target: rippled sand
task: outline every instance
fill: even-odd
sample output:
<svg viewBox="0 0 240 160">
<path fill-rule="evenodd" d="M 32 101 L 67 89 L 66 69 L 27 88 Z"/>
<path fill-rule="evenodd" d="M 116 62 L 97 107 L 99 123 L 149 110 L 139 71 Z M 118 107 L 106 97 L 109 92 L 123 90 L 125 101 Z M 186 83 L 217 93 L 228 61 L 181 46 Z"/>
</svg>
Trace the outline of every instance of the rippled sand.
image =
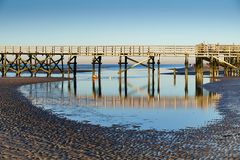
<svg viewBox="0 0 240 160">
<path fill-rule="evenodd" d="M 116 126 L 108 128 L 87 124 L 83 124 L 57 117 L 49 111 L 45 111 L 30 104 L 30 102 L 17 91 L 18 86 L 26 84 L 44 82 L 65 80 L 60 78 L 0 78 L 0 159 L 171 159 L 169 158 L 191 159 L 208 158 L 206 159 L 234 158 L 238 158 L 240 154 L 240 97 L 240 79 L 227 79 L 211 84 L 204 85 L 207 89 L 216 91 L 223 95 L 217 108 L 224 118 L 220 121 L 209 123 L 204 127 L 196 129 L 191 128 L 174 132 L 172 131 L 158 131 L 150 130 L 146 131 L 126 130 L 120 126 Z"/>
</svg>

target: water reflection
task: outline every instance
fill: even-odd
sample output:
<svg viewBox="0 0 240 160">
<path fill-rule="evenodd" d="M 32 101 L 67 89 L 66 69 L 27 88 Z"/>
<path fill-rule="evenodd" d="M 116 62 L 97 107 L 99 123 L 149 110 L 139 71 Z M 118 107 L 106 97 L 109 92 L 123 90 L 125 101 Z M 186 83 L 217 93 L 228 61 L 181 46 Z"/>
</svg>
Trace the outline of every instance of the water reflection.
<svg viewBox="0 0 240 160">
<path fill-rule="evenodd" d="M 172 84 L 172 75 L 160 75 L 158 70 L 157 74 L 153 71 L 151 72 L 144 70 L 137 70 L 134 72 L 132 71 L 131 76 L 112 76 L 113 71 L 106 71 L 101 78 L 93 80 L 89 78 L 90 72 L 85 75 L 79 75 L 77 79 L 65 82 L 59 82 L 39 84 L 34 84 L 22 87 L 21 91 L 31 100 L 34 105 L 43 107 L 52 110 L 58 114 L 74 120 L 83 121 L 89 121 L 94 124 L 99 124 L 105 126 L 110 126 L 114 124 L 122 125 L 126 125 L 130 128 L 137 125 L 142 129 L 178 129 L 188 127 L 197 127 L 215 119 L 221 118 L 215 108 L 216 104 L 220 97 L 218 94 L 208 92 L 198 85 L 208 82 L 210 80 L 204 78 L 195 80 L 195 76 L 183 76 L 175 75 Z M 155 79 L 155 74 L 158 76 Z"/>
<path fill-rule="evenodd" d="M 219 99 L 220 95 L 211 92 L 207 95 L 203 95 L 203 91 L 202 87 L 198 86 L 196 88 L 196 96 L 187 96 L 188 92 L 185 85 L 185 96 L 152 96 L 151 92 L 148 92 L 148 96 L 131 96 L 134 92 L 140 93 L 144 93 L 146 88 L 151 86 L 147 85 L 140 87 L 135 86 L 134 84 L 129 83 L 125 86 L 133 89 L 128 94 L 124 96 L 120 94 L 116 96 L 102 96 L 101 79 L 92 81 L 92 95 L 87 95 L 77 94 L 77 80 L 72 80 L 68 81 L 68 97 L 70 98 L 64 99 L 65 83 L 66 82 L 58 82 L 41 84 L 37 85 L 30 85 L 29 94 L 29 99 L 36 99 L 39 103 L 46 104 L 49 100 L 44 97 L 40 94 L 38 95 L 39 92 L 33 92 L 33 86 L 37 89 L 40 88 L 44 88 L 46 89 L 44 93 L 47 93 L 47 95 L 51 95 L 51 94 L 59 96 L 61 100 L 60 102 L 58 98 L 54 98 L 50 101 L 54 102 L 51 104 L 59 104 L 66 103 L 73 106 L 77 102 L 79 106 L 98 107 L 96 106 L 113 107 L 129 107 L 144 108 L 144 107 L 151 108 L 151 107 L 158 108 L 156 107 L 163 108 L 169 107 L 178 108 L 182 107 L 187 108 L 192 107 L 203 108 L 207 109 L 209 107 L 213 107 Z M 61 93 L 60 95 L 56 93 Z"/>
</svg>

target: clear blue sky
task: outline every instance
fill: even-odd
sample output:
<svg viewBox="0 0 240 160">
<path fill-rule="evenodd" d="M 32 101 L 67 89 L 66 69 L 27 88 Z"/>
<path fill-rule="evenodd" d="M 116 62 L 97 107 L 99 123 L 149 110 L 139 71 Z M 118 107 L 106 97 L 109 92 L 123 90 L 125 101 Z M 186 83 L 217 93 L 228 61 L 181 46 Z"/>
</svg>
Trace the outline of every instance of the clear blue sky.
<svg viewBox="0 0 240 160">
<path fill-rule="evenodd" d="M 240 43 L 240 0 L 0 0 L 0 44 L 54 44 L 58 45 L 65 44 L 87 44 L 91 45 L 100 44 L 195 44 L 205 41 L 211 43 Z"/>
</svg>

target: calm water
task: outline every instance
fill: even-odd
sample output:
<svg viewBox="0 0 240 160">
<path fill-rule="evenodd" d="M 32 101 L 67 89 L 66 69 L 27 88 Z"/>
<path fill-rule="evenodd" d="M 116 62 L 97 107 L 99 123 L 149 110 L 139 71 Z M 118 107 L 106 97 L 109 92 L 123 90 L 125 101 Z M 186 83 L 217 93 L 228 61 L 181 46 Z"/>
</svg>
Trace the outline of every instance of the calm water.
<svg viewBox="0 0 240 160">
<path fill-rule="evenodd" d="M 105 126 L 120 125 L 128 128 L 166 130 L 173 130 L 182 129 L 188 127 L 200 127 L 221 118 L 216 108 L 216 102 L 219 100 L 220 96 L 214 93 L 209 92 L 196 86 L 195 80 L 195 76 L 189 74 L 187 84 L 184 75 L 177 75 L 175 79 L 173 75 L 169 75 L 161 74 L 159 82 L 157 71 L 155 71 L 154 82 L 151 77 L 149 82 L 147 69 L 139 67 L 128 71 L 128 77 L 126 83 L 123 78 L 119 78 L 117 65 L 108 65 L 102 68 L 101 78 L 92 82 L 92 73 L 78 73 L 76 81 L 54 82 L 50 83 L 36 84 L 24 86 L 20 88 L 21 92 L 37 106 L 45 109 L 50 110 L 59 115 L 77 121 Z M 163 65 L 161 68 L 161 73 L 168 72 L 167 68 L 173 67 L 172 65 Z M 209 78 L 204 78 L 202 83 L 209 83 Z M 91 66 L 86 65 L 81 68 L 87 68 Z M 174 67 L 182 67 L 180 65 Z"/>
</svg>

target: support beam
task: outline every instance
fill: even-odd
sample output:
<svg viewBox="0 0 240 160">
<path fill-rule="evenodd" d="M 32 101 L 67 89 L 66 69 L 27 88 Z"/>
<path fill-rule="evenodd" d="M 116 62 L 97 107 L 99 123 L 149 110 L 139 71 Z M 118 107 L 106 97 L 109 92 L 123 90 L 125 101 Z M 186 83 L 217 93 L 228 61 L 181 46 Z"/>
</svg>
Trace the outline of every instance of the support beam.
<svg viewBox="0 0 240 160">
<path fill-rule="evenodd" d="M 74 56 L 70 57 L 70 58 L 68 62 L 68 78 L 70 78 L 70 73 L 73 72 L 73 77 L 76 78 L 77 68 L 77 56 Z M 71 66 L 72 64 L 73 66 L 74 67 Z M 96 66 L 94 65 L 93 65 L 94 67 Z"/>
<path fill-rule="evenodd" d="M 120 56 L 119 59 L 119 64 L 118 62 L 119 66 L 119 74 L 120 72 L 119 77 L 119 96 L 122 97 L 122 71 L 121 73 L 122 67 L 122 56 Z"/>
<path fill-rule="evenodd" d="M 98 96 L 101 97 L 102 97 L 102 91 L 101 82 L 101 78 L 98 78 Z"/>
<path fill-rule="evenodd" d="M 127 62 L 128 59 L 126 55 L 124 58 L 124 87 L 125 95 L 125 99 L 128 95 L 127 86 L 127 72 L 128 68 L 127 70 L 128 60 Z"/>
<path fill-rule="evenodd" d="M 4 54 L 1 54 L 1 60 L 0 58 L 1 62 L 1 72 L 3 78 L 4 76 Z"/>
<path fill-rule="evenodd" d="M 160 56 L 157 62 L 158 66 L 158 86 L 157 91 L 160 96 Z"/>
<path fill-rule="evenodd" d="M 189 55 L 187 53 L 185 56 L 185 76 L 188 76 L 189 68 Z"/>
<path fill-rule="evenodd" d="M 98 59 L 98 78 L 101 79 L 101 68 L 102 60 L 102 56 L 99 56 Z"/>
<path fill-rule="evenodd" d="M 102 62 L 100 61 L 102 61 L 102 57 L 101 56 L 95 57 L 97 56 L 94 56 L 92 62 L 92 73 L 93 77 L 97 76 L 95 74 L 96 69 L 95 71 L 95 65 L 98 64 L 98 77 L 96 78 L 101 78 L 101 66 Z"/>
<path fill-rule="evenodd" d="M 20 53 L 18 53 L 14 56 L 16 56 L 15 59 L 16 75 L 16 77 L 20 77 L 20 65 L 21 67 L 20 60 L 20 55 L 21 57 Z"/>
<path fill-rule="evenodd" d="M 210 58 L 209 68 L 210 66 L 209 70 L 210 68 L 209 72 L 210 70 L 210 75 L 213 79 L 214 78 L 217 76 L 217 60 L 216 59 L 212 57 L 213 58 Z"/>
<path fill-rule="evenodd" d="M 154 55 L 152 58 L 152 69 L 151 67 L 152 71 L 152 95 L 154 98 L 155 86 L 155 72 L 154 74 L 155 68 L 155 64 Z"/>
<path fill-rule="evenodd" d="M 129 67 L 124 69 L 125 70 L 121 70 L 121 72 L 124 72 L 132 68 L 136 67 L 136 66 L 149 60 L 149 59 L 150 58 L 146 59 L 135 64 Z M 149 65 L 148 68 L 151 68 Z M 120 74 L 119 71 L 118 74 Z M 126 56 L 125 55 L 125 57 L 126 57 Z M 128 58 L 127 57 L 127 59 L 128 59 Z"/>
<path fill-rule="evenodd" d="M 73 72 L 74 80 L 76 78 L 77 70 L 77 58 L 78 57 L 74 56 L 74 67 Z"/>
<path fill-rule="evenodd" d="M 174 82 L 174 86 L 176 86 L 176 68 L 174 68 L 173 71 L 173 76 Z"/>
<path fill-rule="evenodd" d="M 4 54 L 3 55 L 3 64 L 2 73 L 3 71 L 2 77 L 6 77 L 7 69 L 7 57 L 6 53 Z"/>
<path fill-rule="evenodd" d="M 184 91 L 185 89 L 185 98 L 189 97 L 188 96 L 188 80 L 189 66 L 189 55 L 187 54 L 185 54 L 185 86 Z"/>
<path fill-rule="evenodd" d="M 203 84 L 203 58 L 199 57 L 196 57 L 196 62 L 195 67 L 196 75 L 195 79 L 196 78 L 195 80 L 196 84 L 196 96 L 202 96 L 203 94 L 201 85 Z"/>
<path fill-rule="evenodd" d="M 185 93 L 185 98 L 189 97 L 188 96 L 188 75 L 185 75 L 185 89 L 184 87 Z"/>
<path fill-rule="evenodd" d="M 199 57 L 196 57 L 196 62 L 195 66 L 196 78 L 198 79 L 203 77 L 203 58 Z"/>
<path fill-rule="evenodd" d="M 131 58 L 127 57 L 128 59 L 129 60 L 138 64 L 139 65 L 141 65 L 148 68 L 149 66 L 145 64 L 142 62 L 140 62 Z"/>
<path fill-rule="evenodd" d="M 29 71 L 31 75 L 32 78 L 33 76 L 33 58 L 31 54 L 28 54 L 30 65 L 29 63 L 30 67 L 29 65 Z"/>
<path fill-rule="evenodd" d="M 97 58 L 94 57 L 92 61 L 92 76 L 95 76 L 95 65 L 96 61 L 94 60 Z"/>
<path fill-rule="evenodd" d="M 150 97 L 154 97 L 154 93 L 155 89 L 154 84 L 155 86 L 154 81 L 154 72 L 155 68 L 154 70 L 155 63 L 154 56 L 150 56 L 148 59 L 148 64 L 147 62 L 148 66 L 148 94 Z M 150 71 L 152 68 L 152 74 Z M 152 82 L 151 80 L 152 78 Z"/>
</svg>

